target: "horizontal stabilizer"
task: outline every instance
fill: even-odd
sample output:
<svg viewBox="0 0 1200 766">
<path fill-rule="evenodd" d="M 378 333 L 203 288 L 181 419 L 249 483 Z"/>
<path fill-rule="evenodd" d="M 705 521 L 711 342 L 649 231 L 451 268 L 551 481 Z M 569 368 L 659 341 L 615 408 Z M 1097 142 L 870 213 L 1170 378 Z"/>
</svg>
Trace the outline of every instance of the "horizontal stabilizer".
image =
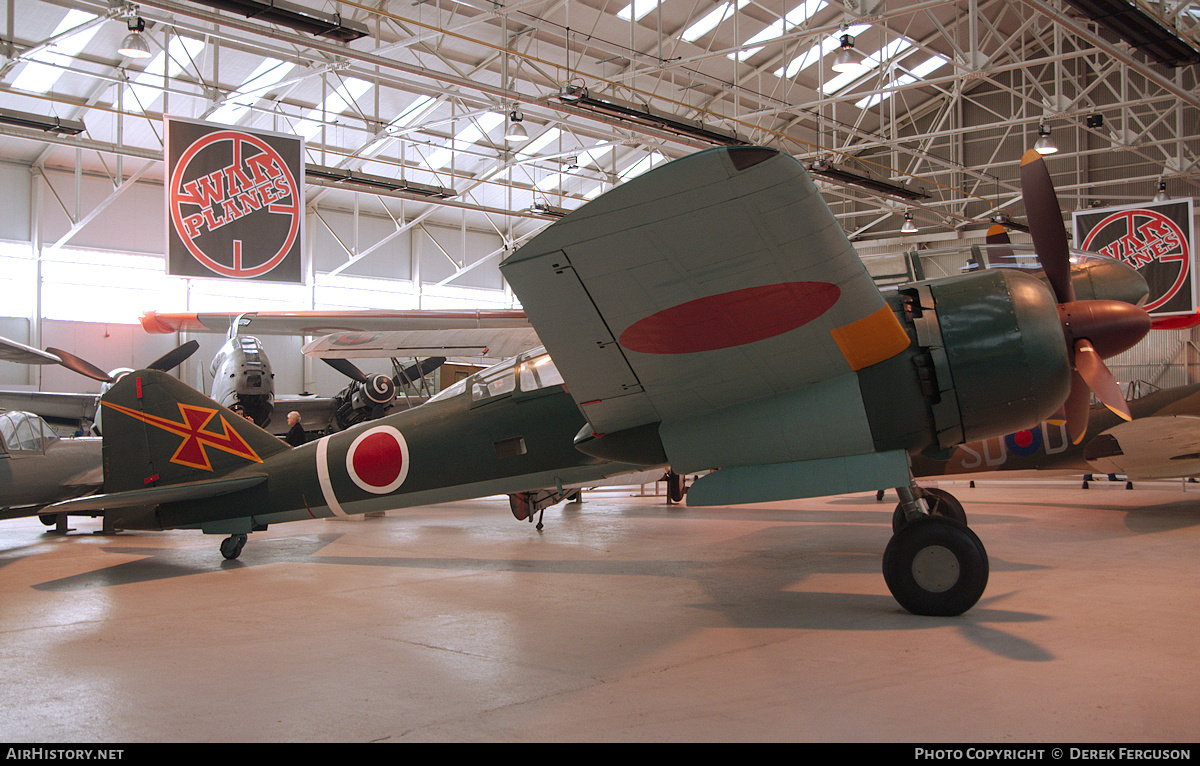
<svg viewBox="0 0 1200 766">
<path fill-rule="evenodd" d="M 1141 480 L 1200 476 L 1200 417 L 1188 416 L 1158 416 L 1141 418 L 1112 427 L 1089 442 L 1084 455 L 1090 465 L 1098 473 L 1124 474 L 1131 480 Z"/>
<path fill-rule="evenodd" d="M 720 506 L 842 494 L 908 485 L 911 481 L 907 454 L 901 450 L 776 464 L 740 466 L 717 470 L 698 479 L 688 491 L 687 502 L 689 506 Z"/>
<path fill-rule="evenodd" d="M 203 499 L 232 493 L 258 485 L 267 479 L 267 475 L 258 474 L 249 476 L 204 480 L 172 485 L 94 495 L 59 502 L 47 507 L 46 512 L 65 512 L 74 513 L 153 505 L 170 502 Z"/>
</svg>

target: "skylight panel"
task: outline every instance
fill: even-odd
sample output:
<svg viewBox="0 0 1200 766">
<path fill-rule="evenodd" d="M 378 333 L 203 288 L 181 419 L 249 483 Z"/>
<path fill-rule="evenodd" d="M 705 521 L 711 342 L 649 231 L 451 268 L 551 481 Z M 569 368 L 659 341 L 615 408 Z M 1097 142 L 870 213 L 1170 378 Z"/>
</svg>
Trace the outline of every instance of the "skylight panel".
<svg viewBox="0 0 1200 766">
<path fill-rule="evenodd" d="M 871 25 L 862 24 L 849 27 L 844 31 L 826 38 L 811 48 L 803 55 L 794 59 L 785 67 L 776 70 L 775 75 L 783 79 L 791 79 L 801 72 L 819 61 L 828 54 L 840 48 L 840 40 L 841 34 L 849 34 L 853 37 L 863 33 L 869 29 Z"/>
<path fill-rule="evenodd" d="M 634 0 L 628 6 L 617 12 L 617 16 L 625 20 L 639 20 L 658 7 L 659 0 Z"/>
<path fill-rule="evenodd" d="M 267 57 L 229 98 L 206 119 L 213 122 L 231 125 L 237 122 L 248 110 L 251 106 L 259 101 L 267 91 L 278 83 L 294 68 L 294 64 Z"/>
<path fill-rule="evenodd" d="M 911 40 L 902 37 L 892 41 L 879 50 L 863 59 L 864 70 L 859 72 L 850 72 L 841 74 L 825 83 L 822 90 L 827 95 L 835 93 L 843 88 L 860 79 L 872 70 L 878 69 L 883 63 L 897 57 L 916 44 Z"/>
<path fill-rule="evenodd" d="M 561 130 L 553 126 L 526 143 L 514 156 L 514 164 L 533 158 L 537 152 L 544 148 L 559 137 Z M 512 169 L 512 165 L 500 165 L 482 176 L 483 181 L 492 181 L 507 177 Z"/>
<path fill-rule="evenodd" d="M 487 112 L 472 120 L 469 125 L 458 133 L 454 138 L 451 146 L 456 146 L 460 144 L 473 144 L 477 142 L 504 122 L 506 116 L 493 112 Z M 436 151 L 425 163 L 427 167 L 433 170 L 440 169 L 450 163 L 454 153 L 453 149 L 444 148 Z"/>
<path fill-rule="evenodd" d="M 315 108 L 302 120 L 296 126 L 292 132 L 311 140 L 320 130 L 323 126 L 321 120 L 323 115 L 335 115 L 343 113 L 372 87 L 371 83 L 355 78 L 346 78 L 335 91 L 327 96 L 321 107 Z"/>
<path fill-rule="evenodd" d="M 64 38 L 53 45 L 32 55 L 13 81 L 13 87 L 20 90 L 43 93 L 48 92 L 65 70 L 59 67 L 46 65 L 52 63 L 65 64 L 80 52 L 99 30 L 102 25 L 98 24 L 90 28 Z M 51 37 L 59 35 L 97 18 L 94 14 L 74 9 L 69 11 L 52 33 Z"/>
<path fill-rule="evenodd" d="M 827 3 L 823 0 L 808 0 L 794 8 L 779 19 L 743 43 L 743 45 L 753 45 L 775 39 L 782 36 L 796 27 L 806 22 L 814 15 L 826 7 Z M 762 50 L 763 46 L 743 49 L 726 55 L 733 60 L 743 60 L 751 57 Z"/>
<path fill-rule="evenodd" d="M 936 55 L 896 79 L 883 88 L 884 92 L 872 94 L 856 102 L 856 106 L 861 109 L 868 109 L 890 98 L 894 93 L 893 89 L 919 81 L 943 66 L 949 63 L 947 59 Z"/>
<path fill-rule="evenodd" d="M 380 152 L 391 138 L 391 134 L 399 131 L 408 126 L 436 105 L 437 101 L 434 97 L 427 95 L 422 95 L 413 102 L 391 121 L 387 125 L 384 130 L 385 134 L 376 139 L 360 153 L 364 157 L 372 157 Z"/>
<path fill-rule="evenodd" d="M 680 38 L 688 42 L 692 42 L 710 32 L 726 19 L 731 17 L 735 9 L 734 2 L 723 2 L 700 19 L 688 27 L 680 34 Z M 736 0 L 736 9 L 740 9 L 749 3 L 749 0 Z"/>
<path fill-rule="evenodd" d="M 123 108 L 129 111 L 146 110 L 161 97 L 164 78 L 174 78 L 202 52 L 205 46 L 203 41 L 179 36 L 174 36 L 171 40 L 167 51 L 160 51 L 124 91 Z"/>
</svg>

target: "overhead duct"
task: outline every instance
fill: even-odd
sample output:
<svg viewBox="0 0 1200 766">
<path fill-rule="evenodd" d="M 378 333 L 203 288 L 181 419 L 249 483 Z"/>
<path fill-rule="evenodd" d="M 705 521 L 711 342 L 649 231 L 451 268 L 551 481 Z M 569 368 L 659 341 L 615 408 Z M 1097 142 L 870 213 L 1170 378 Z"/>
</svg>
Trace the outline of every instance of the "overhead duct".
<svg viewBox="0 0 1200 766">
<path fill-rule="evenodd" d="M 605 115 L 620 121 L 659 129 L 683 137 L 690 138 L 717 145 L 746 145 L 750 143 L 736 134 L 707 126 L 700 122 L 677 117 L 643 106 L 590 96 L 585 88 L 569 87 L 562 90 L 558 97 L 562 103 L 580 109 Z"/>
<path fill-rule="evenodd" d="M 16 126 L 65 135 L 77 135 L 83 132 L 87 128 L 82 121 L 65 119 L 52 116 L 47 116 L 0 108 L 0 124 Z"/>
<path fill-rule="evenodd" d="M 1137 2 L 1125 0 L 1066 0 L 1067 4 L 1081 12 L 1085 17 L 1106 29 L 1159 63 L 1172 68 L 1200 63 L 1200 49 L 1195 42 L 1182 34 L 1171 24 Z"/>
<path fill-rule="evenodd" d="M 316 179 L 346 187 L 354 186 L 369 190 L 377 190 L 398 191 L 421 196 L 444 199 L 454 197 L 456 193 L 454 189 L 410 181 L 367 174 L 352 170 L 312 165 L 305 165 L 305 180 Z"/>
<path fill-rule="evenodd" d="M 864 170 L 859 170 L 845 165 L 819 160 L 809 165 L 809 172 L 826 180 L 844 185 L 857 186 L 881 193 L 910 200 L 929 199 L 929 195 L 921 188 L 880 178 Z"/>
<path fill-rule="evenodd" d="M 359 22 L 342 18 L 340 14 L 331 14 L 307 8 L 280 0 L 191 0 L 198 4 L 235 13 L 287 27 L 298 31 L 343 42 L 350 42 L 368 35 L 369 31 L 365 25 Z"/>
</svg>

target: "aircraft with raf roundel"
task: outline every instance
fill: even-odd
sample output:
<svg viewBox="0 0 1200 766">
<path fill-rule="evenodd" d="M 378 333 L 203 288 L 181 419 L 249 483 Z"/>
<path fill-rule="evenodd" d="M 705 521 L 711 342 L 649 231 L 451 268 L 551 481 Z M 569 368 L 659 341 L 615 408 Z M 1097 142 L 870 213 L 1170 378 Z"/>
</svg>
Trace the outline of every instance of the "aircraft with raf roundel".
<svg viewBox="0 0 1200 766">
<path fill-rule="evenodd" d="M 910 284 L 883 296 L 799 161 L 772 148 L 738 146 L 703 151 L 660 166 L 606 193 L 549 226 L 500 265 L 545 348 L 476 374 L 424 404 L 292 449 L 162 372 L 149 370 L 125 376 L 101 399 L 105 413 L 103 494 L 58 503 L 50 509 L 105 507 L 128 529 L 192 528 L 229 537 L 221 544 L 225 556 L 238 556 L 249 532 L 283 521 L 334 516 L 567 485 L 630 471 L 669 466 L 676 474 L 706 473 L 689 487 L 688 505 L 728 505 L 897 488 L 905 519 L 883 554 L 884 581 L 901 606 L 917 614 L 956 615 L 974 606 L 986 588 L 990 568 L 983 544 L 968 525 L 931 513 L 910 472 L 910 455 L 1030 428 L 1092 390 L 1113 410 L 1130 413 L 1102 359 L 1134 345 L 1150 328 L 1150 317 L 1138 306 L 1115 300 L 1076 300 L 1070 278 L 1065 228 L 1044 161 L 1034 152 L 1022 159 L 1022 185 L 1034 243 L 1050 284 L 1012 269 L 984 270 Z M 1087 427 L 1070 405 L 1063 414 L 1073 438 Z M 730 369 L 746 380 L 732 392 L 727 384 Z"/>
</svg>

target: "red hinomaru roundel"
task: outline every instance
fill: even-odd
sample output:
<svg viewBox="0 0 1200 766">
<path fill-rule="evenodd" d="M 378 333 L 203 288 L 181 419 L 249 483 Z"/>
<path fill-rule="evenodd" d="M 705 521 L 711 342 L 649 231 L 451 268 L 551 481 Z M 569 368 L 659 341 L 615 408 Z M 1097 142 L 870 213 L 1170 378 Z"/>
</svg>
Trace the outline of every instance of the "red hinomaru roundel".
<svg viewBox="0 0 1200 766">
<path fill-rule="evenodd" d="M 366 430 L 355 438 L 347 451 L 346 466 L 349 476 L 358 487 L 373 494 L 386 494 L 395 490 L 405 481 L 409 468 L 409 451 L 403 435 L 392 426 L 381 425 Z"/>
</svg>

